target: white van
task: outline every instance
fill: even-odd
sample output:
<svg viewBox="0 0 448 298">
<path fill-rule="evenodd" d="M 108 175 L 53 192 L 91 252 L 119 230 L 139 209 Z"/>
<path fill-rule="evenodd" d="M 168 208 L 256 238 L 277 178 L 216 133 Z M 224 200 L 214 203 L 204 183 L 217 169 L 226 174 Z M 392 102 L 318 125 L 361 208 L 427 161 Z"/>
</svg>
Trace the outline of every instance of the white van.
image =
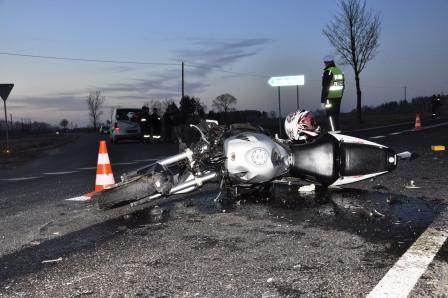
<svg viewBox="0 0 448 298">
<path fill-rule="evenodd" d="M 121 140 L 141 140 L 142 137 L 141 132 L 140 124 L 139 123 L 141 109 L 123 108 L 119 108 L 114 108 L 112 115 L 111 123 L 110 132 L 109 136 L 112 143 L 116 143 Z"/>
</svg>

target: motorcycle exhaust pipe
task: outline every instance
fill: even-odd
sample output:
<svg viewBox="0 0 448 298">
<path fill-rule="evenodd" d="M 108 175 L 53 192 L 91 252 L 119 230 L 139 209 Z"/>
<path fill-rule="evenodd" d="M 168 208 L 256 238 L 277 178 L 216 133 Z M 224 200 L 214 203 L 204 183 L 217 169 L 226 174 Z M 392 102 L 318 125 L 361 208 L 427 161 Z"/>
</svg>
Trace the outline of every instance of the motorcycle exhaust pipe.
<svg viewBox="0 0 448 298">
<path fill-rule="evenodd" d="M 194 179 L 185 182 L 175 186 L 171 189 L 168 195 L 172 195 L 176 193 L 186 189 L 191 188 L 195 189 L 203 185 L 204 183 L 214 179 L 219 175 L 215 172 L 214 172 L 198 177 L 194 177 Z M 130 206 L 132 207 L 146 203 L 163 196 L 163 194 L 158 193 L 142 199 L 138 201 L 131 203 Z"/>
</svg>

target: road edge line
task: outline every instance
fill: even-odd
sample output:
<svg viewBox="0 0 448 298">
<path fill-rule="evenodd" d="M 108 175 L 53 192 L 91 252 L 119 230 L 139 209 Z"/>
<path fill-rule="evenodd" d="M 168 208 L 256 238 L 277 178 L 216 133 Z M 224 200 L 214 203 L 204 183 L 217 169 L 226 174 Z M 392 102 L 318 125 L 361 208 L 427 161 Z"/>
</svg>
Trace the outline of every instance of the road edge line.
<svg viewBox="0 0 448 298">
<path fill-rule="evenodd" d="M 366 297 L 370 298 L 377 297 L 408 297 L 420 278 L 426 271 L 428 267 L 448 238 L 448 227 L 445 225 L 439 227 L 440 223 L 443 223 L 448 214 L 448 210 L 446 208 L 438 217 L 420 236 L 408 249 L 372 290 Z"/>
</svg>

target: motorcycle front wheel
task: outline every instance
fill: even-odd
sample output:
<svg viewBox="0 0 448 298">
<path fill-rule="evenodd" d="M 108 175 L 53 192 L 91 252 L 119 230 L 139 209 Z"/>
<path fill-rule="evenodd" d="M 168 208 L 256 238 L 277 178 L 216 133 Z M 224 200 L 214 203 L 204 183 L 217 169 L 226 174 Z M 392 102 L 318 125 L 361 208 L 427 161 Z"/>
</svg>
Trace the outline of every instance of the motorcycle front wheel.
<svg viewBox="0 0 448 298">
<path fill-rule="evenodd" d="M 94 195 L 93 199 L 96 203 L 99 209 L 110 209 L 119 207 L 125 205 L 152 195 L 158 192 L 156 190 L 154 187 L 150 176 L 146 175 L 142 175 L 142 176 L 134 178 L 128 181 L 126 181 L 108 189 L 106 189 Z"/>
</svg>

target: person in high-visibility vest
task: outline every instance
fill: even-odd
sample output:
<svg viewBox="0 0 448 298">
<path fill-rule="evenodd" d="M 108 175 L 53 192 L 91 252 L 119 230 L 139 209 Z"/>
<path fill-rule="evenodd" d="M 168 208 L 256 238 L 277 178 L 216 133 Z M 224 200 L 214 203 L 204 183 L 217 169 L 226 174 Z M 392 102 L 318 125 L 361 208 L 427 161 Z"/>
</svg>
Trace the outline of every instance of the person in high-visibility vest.
<svg viewBox="0 0 448 298">
<path fill-rule="evenodd" d="M 325 67 L 324 72 L 322 76 L 322 89 L 321 102 L 322 108 L 326 110 L 326 113 L 329 120 L 329 126 L 332 131 L 339 131 L 339 121 L 340 107 L 343 94 L 345 86 L 345 80 L 343 72 L 335 65 L 334 58 L 331 56 L 325 56 L 324 59 Z"/>
</svg>

